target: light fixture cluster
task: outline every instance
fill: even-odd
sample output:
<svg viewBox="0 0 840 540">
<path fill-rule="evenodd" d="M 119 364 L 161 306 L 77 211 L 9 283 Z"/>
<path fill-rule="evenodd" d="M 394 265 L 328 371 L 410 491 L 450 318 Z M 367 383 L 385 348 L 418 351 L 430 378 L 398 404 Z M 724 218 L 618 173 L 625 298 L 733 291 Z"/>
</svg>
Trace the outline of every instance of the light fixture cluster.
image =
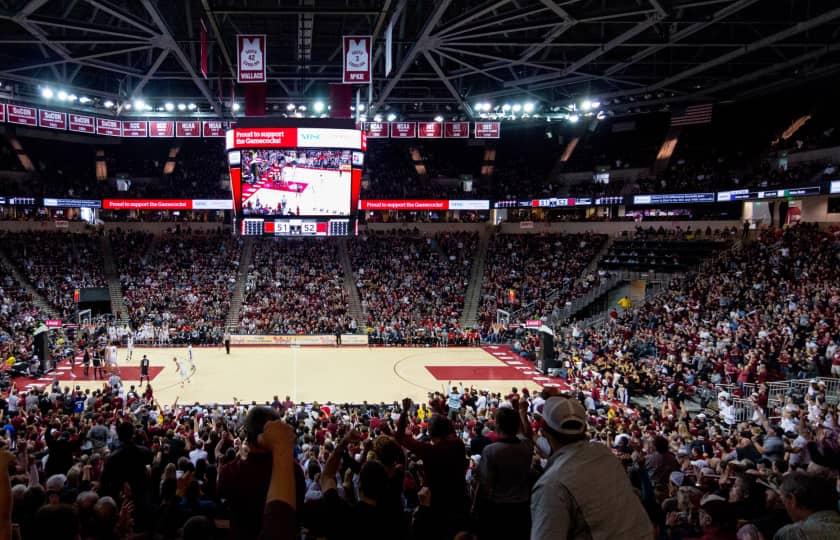
<svg viewBox="0 0 840 540">
<path fill-rule="evenodd" d="M 478 102 L 473 105 L 473 111 L 478 114 L 478 118 L 499 120 L 500 119 L 515 120 L 519 118 L 528 118 L 532 117 L 537 118 L 540 116 L 537 112 L 540 108 L 539 104 L 532 101 L 495 104 L 488 102 Z"/>
</svg>

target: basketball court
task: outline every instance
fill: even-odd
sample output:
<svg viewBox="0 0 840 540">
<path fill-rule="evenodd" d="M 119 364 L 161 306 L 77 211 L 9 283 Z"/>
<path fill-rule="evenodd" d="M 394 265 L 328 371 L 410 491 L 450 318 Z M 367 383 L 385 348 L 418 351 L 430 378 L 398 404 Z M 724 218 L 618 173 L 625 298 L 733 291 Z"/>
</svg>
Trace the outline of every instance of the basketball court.
<svg viewBox="0 0 840 540">
<path fill-rule="evenodd" d="M 120 371 L 125 385 L 139 384 L 139 361 L 145 353 L 150 358 L 152 385 L 156 397 L 162 405 L 171 404 L 177 399 L 181 403 L 231 403 L 235 400 L 264 402 L 276 395 L 282 400 L 288 394 L 294 401 L 373 402 L 394 402 L 406 397 L 425 401 L 429 392 L 444 391 L 450 383 L 507 393 L 511 387 L 537 389 L 545 385 L 565 386 L 562 381 L 545 378 L 526 360 L 519 358 L 507 348 L 502 346 L 478 348 L 419 348 L 233 347 L 227 356 L 223 347 L 194 348 L 195 370 L 183 386 L 173 359 L 186 360 L 187 348 L 135 348 L 132 361 L 125 362 L 126 349 L 120 349 Z M 78 361 L 73 369 L 68 363 L 61 363 L 55 373 L 62 385 L 79 385 L 85 388 L 101 388 L 102 381 L 96 381 L 82 375 L 82 365 Z M 49 385 L 54 378 L 52 374 L 36 380 L 16 379 L 18 389 L 33 385 Z"/>
</svg>

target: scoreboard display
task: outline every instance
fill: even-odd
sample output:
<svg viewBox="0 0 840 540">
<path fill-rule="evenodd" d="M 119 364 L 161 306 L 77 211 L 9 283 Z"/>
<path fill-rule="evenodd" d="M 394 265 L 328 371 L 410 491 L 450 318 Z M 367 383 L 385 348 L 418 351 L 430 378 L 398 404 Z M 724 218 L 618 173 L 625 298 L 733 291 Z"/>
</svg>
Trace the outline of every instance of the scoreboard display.
<svg viewBox="0 0 840 540">
<path fill-rule="evenodd" d="M 365 134 L 350 121 L 330 119 L 287 119 L 282 126 L 277 126 L 277 119 L 244 119 L 225 133 L 234 210 L 240 222 L 238 229 L 242 235 L 302 236 L 344 236 L 354 234 L 366 142 Z"/>
<path fill-rule="evenodd" d="M 241 227 L 240 231 L 243 236 L 260 236 L 264 235 L 283 236 L 347 236 L 355 233 L 351 228 L 351 219 L 277 219 L 269 220 L 258 218 L 244 218 L 241 222 Z"/>
</svg>

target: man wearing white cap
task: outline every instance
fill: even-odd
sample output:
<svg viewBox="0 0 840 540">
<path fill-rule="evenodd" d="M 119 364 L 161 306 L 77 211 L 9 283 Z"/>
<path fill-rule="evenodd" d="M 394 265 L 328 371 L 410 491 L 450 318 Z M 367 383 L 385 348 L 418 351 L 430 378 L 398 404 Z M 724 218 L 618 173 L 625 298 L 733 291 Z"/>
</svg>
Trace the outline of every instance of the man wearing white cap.
<svg viewBox="0 0 840 540">
<path fill-rule="evenodd" d="M 653 527 L 620 462 L 605 445 L 588 442 L 586 411 L 578 400 L 552 396 L 544 405 L 542 430 L 549 442 L 552 452 L 548 467 L 533 488 L 531 502 L 532 529 L 531 540 L 570 539 L 632 540 L 653 538 Z"/>
</svg>

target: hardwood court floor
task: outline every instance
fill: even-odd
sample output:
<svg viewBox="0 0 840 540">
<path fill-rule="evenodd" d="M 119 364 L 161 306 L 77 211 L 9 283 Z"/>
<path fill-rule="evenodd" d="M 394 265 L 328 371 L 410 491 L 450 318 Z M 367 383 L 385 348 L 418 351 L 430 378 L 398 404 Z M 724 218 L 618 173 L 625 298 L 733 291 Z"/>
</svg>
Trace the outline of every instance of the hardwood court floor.
<svg viewBox="0 0 840 540">
<path fill-rule="evenodd" d="M 530 364 L 500 347 L 482 348 L 351 348 L 303 347 L 296 349 L 285 347 L 233 347 L 228 356 L 222 347 L 194 348 L 194 361 L 196 368 L 183 388 L 172 358 L 186 359 L 186 348 L 136 348 L 131 362 L 125 362 L 126 349 L 119 352 L 121 370 L 126 384 L 137 384 L 140 357 L 147 353 L 153 370 L 152 386 L 160 404 L 172 404 L 177 397 L 180 403 L 231 403 L 234 399 L 263 402 L 277 395 L 281 400 L 288 394 L 294 401 L 373 402 L 394 402 L 406 397 L 425 401 L 429 391 L 443 391 L 449 382 L 507 393 L 512 387 L 536 389 L 541 384 L 554 384 L 534 371 Z M 75 384 L 91 388 L 99 387 L 103 383 L 84 378 L 79 364 L 72 370 L 65 364 L 58 368 L 62 385 Z M 39 379 L 35 384 L 49 384 L 49 379 Z M 154 366 L 162 368 L 155 374 Z"/>
</svg>

